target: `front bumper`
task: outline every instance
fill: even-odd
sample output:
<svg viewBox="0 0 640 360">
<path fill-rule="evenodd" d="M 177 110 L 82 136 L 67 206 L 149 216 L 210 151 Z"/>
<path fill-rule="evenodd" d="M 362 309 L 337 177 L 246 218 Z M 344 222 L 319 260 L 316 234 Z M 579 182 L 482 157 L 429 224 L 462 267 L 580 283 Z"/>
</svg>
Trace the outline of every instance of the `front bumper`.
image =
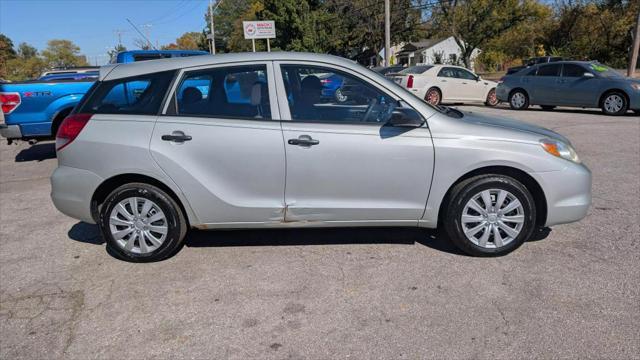
<svg viewBox="0 0 640 360">
<path fill-rule="evenodd" d="M 591 189 L 592 179 L 591 172 L 585 165 L 571 163 L 567 161 L 567 165 L 562 171 L 554 171 L 530 173 L 541 186 L 545 194 L 547 205 L 547 218 L 544 226 L 550 226 L 578 221 L 586 216 L 592 200 L 592 193 Z"/>
<path fill-rule="evenodd" d="M 91 213 L 91 201 L 96 189 L 104 180 L 94 173 L 86 170 L 65 166 L 58 166 L 50 177 L 51 185 L 51 198 L 56 208 L 61 212 L 73 218 L 81 220 L 90 223 L 95 223 Z"/>
<path fill-rule="evenodd" d="M 22 133 L 19 125 L 12 125 L 0 124 L 0 135 L 5 138 L 8 139 L 21 139 L 22 137 Z"/>
</svg>

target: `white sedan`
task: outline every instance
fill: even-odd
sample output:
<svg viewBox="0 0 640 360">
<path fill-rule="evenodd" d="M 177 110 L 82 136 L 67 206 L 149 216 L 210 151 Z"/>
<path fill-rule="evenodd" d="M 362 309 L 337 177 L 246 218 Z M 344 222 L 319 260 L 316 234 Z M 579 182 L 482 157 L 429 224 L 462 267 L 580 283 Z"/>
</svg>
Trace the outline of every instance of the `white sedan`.
<svg viewBox="0 0 640 360">
<path fill-rule="evenodd" d="M 463 67 L 448 65 L 415 65 L 407 68 L 397 73 L 386 75 L 391 79 L 417 96 L 431 104 L 437 105 L 442 102 L 450 103 L 483 102 L 486 106 L 495 106 L 499 102 L 496 96 L 497 83 L 484 79 Z"/>
</svg>

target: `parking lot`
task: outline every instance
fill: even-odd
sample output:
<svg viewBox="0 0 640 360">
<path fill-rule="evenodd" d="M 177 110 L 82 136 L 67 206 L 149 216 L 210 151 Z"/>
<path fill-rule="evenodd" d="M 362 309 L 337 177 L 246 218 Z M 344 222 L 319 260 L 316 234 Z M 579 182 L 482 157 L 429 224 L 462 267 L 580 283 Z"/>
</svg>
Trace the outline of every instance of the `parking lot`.
<svg viewBox="0 0 640 360">
<path fill-rule="evenodd" d="M 96 226 L 78 222 L 58 212 L 49 199 L 49 176 L 56 165 L 53 142 L 0 146 L 0 359 L 86 358 L 312 358 L 545 358 L 639 358 L 640 349 L 640 116 L 608 117 L 597 111 L 571 110 L 513 112 L 504 106 L 494 109 L 478 106 L 459 106 L 461 110 L 512 117 L 550 128 L 570 138 L 584 161 L 593 172 L 593 204 L 588 216 L 581 222 L 554 227 L 503 258 L 471 258 L 460 253 L 438 232 L 414 229 L 326 229 L 193 232 L 188 235 L 185 248 L 174 257 L 160 263 L 134 264 L 119 261 L 108 254 Z"/>
</svg>

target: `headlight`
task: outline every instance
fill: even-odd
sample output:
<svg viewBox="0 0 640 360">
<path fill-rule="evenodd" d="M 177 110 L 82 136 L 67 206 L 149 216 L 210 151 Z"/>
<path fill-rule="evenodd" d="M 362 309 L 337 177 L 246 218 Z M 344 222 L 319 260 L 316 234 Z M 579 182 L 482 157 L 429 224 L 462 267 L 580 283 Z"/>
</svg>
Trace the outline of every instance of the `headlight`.
<svg viewBox="0 0 640 360">
<path fill-rule="evenodd" d="M 631 83 L 631 87 L 637 91 L 640 91 L 640 83 Z"/>
<path fill-rule="evenodd" d="M 580 163 L 580 159 L 575 151 L 571 146 L 560 141 L 549 139 L 543 139 L 539 141 L 542 147 L 542 148 L 550 154 L 576 163 Z"/>
</svg>

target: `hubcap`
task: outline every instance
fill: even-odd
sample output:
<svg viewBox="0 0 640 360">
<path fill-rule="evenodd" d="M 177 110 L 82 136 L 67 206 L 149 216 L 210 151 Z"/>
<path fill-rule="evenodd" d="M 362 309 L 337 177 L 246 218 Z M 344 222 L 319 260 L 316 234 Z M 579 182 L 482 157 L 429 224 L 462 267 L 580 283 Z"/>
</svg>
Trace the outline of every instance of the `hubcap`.
<svg viewBox="0 0 640 360">
<path fill-rule="evenodd" d="M 520 108 L 525 105 L 526 99 L 523 93 L 518 92 L 512 95 L 511 101 L 512 105 L 517 108 Z"/>
<path fill-rule="evenodd" d="M 508 191 L 500 189 L 489 189 L 481 192 L 475 195 L 468 201 L 463 210 L 461 220 L 464 233 L 467 239 L 476 245 L 485 248 L 499 248 L 505 246 L 510 243 L 518 236 L 522 229 L 524 224 L 524 208 L 518 199 Z"/>
<path fill-rule="evenodd" d="M 606 111 L 610 113 L 615 113 L 619 111 L 623 108 L 624 102 L 624 101 L 621 96 L 615 94 L 607 97 L 604 102 L 604 106 Z"/>
<path fill-rule="evenodd" d="M 497 97 L 495 91 L 491 91 L 489 94 L 489 104 L 493 105 L 497 104 Z"/>
<path fill-rule="evenodd" d="M 138 197 L 132 197 L 120 201 L 113 209 L 110 214 L 109 223 L 110 231 L 117 244 L 123 249 L 131 253 L 142 254 L 153 252 L 163 244 L 166 238 L 168 230 L 168 223 L 165 215 L 158 205 L 149 199 Z"/>
</svg>

